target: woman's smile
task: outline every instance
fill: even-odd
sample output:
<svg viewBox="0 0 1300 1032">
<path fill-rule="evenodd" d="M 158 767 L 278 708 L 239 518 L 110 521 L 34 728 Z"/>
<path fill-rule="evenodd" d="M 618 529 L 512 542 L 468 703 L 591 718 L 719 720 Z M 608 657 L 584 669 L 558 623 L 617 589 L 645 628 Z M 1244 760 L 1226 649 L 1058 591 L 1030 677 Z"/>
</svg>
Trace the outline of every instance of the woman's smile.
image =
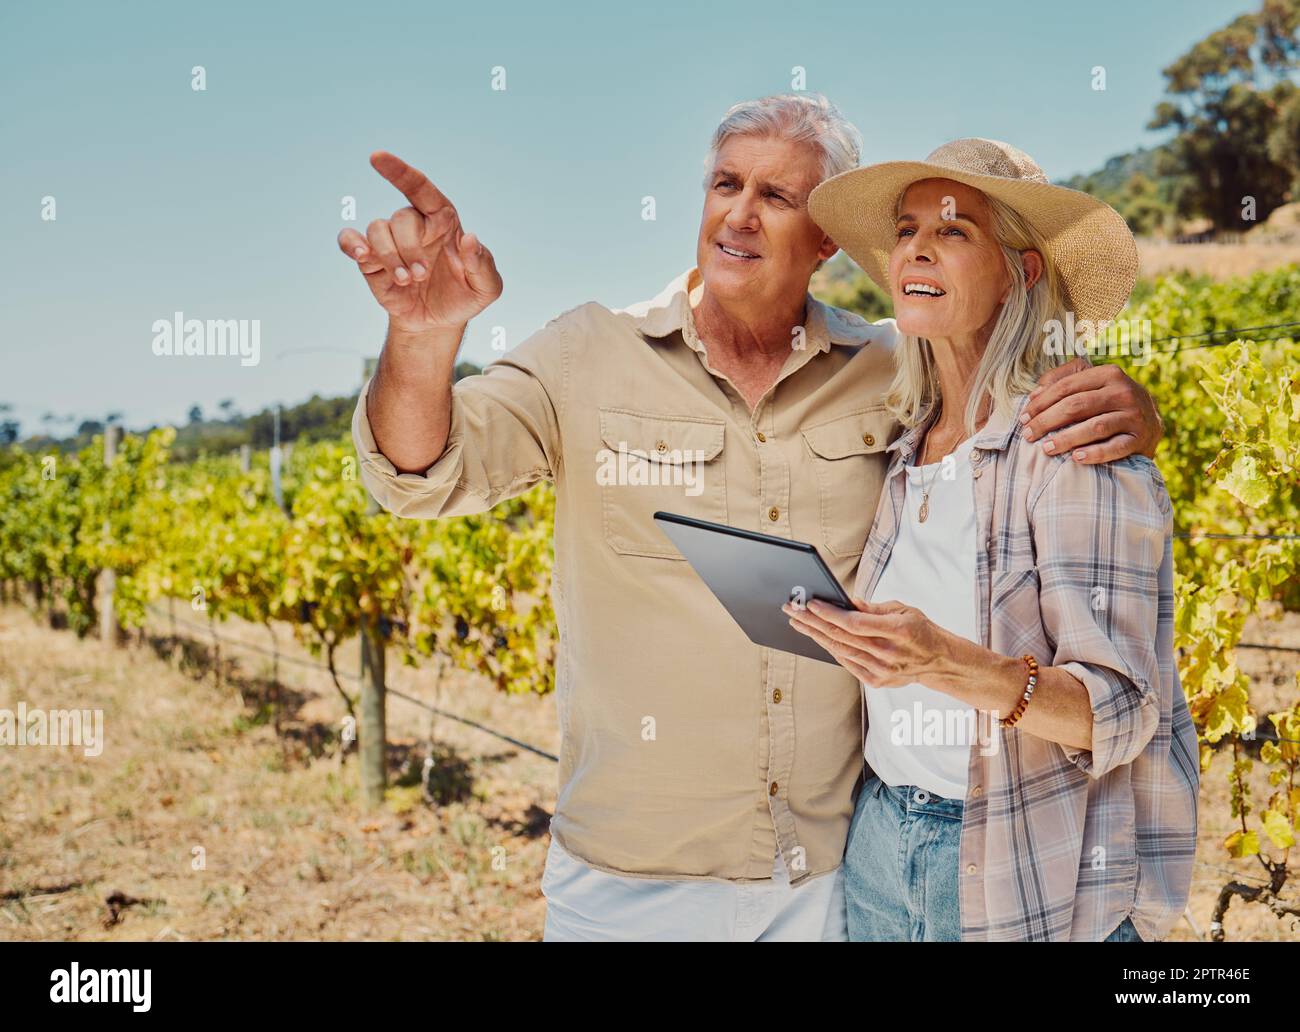
<svg viewBox="0 0 1300 1032">
<path fill-rule="evenodd" d="M 937 299 L 946 296 L 947 291 L 935 280 L 927 277 L 915 276 L 904 276 L 900 282 L 900 289 L 903 295 L 910 297 L 927 298 Z"/>
</svg>

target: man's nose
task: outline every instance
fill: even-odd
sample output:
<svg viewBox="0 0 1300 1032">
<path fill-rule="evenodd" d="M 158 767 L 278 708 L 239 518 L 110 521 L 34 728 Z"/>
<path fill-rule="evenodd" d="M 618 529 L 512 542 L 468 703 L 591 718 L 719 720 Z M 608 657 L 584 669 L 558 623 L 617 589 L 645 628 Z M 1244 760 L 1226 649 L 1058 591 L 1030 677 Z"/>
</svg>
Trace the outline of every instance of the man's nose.
<svg viewBox="0 0 1300 1032">
<path fill-rule="evenodd" d="M 725 221 L 729 229 L 740 232 L 753 231 L 758 228 L 759 220 L 756 200 L 747 194 L 742 194 L 734 199 L 728 210 Z"/>
</svg>

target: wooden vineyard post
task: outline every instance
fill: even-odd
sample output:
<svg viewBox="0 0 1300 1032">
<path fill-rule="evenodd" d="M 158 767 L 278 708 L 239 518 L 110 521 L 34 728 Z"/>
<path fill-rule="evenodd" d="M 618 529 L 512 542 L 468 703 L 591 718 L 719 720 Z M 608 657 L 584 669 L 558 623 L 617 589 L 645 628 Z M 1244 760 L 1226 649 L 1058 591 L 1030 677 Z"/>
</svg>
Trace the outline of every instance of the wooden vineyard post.
<svg viewBox="0 0 1300 1032">
<path fill-rule="evenodd" d="M 386 781 L 386 724 L 385 649 L 383 637 L 377 622 L 369 617 L 362 620 L 360 639 L 362 664 L 359 719 L 360 759 L 363 800 L 367 806 L 376 807 L 383 803 Z"/>
<path fill-rule="evenodd" d="M 102 642 L 115 647 L 118 643 L 117 626 L 114 609 L 114 598 L 116 583 L 115 571 L 111 569 L 100 570 L 98 587 L 99 601 L 99 635 Z M 104 461 L 106 469 L 111 468 L 116 455 L 116 439 L 117 427 L 110 422 L 104 429 Z M 106 518 L 103 525 L 103 532 L 106 538 L 111 530 L 110 521 Z"/>
<path fill-rule="evenodd" d="M 382 805 L 386 784 L 386 722 L 385 643 L 378 619 L 363 615 L 360 628 L 361 674 L 359 728 L 362 793 L 365 804 L 374 807 Z M 367 513 L 373 515 L 380 509 L 372 494 L 367 500 Z M 370 359 L 363 362 L 363 383 L 371 372 Z"/>
</svg>

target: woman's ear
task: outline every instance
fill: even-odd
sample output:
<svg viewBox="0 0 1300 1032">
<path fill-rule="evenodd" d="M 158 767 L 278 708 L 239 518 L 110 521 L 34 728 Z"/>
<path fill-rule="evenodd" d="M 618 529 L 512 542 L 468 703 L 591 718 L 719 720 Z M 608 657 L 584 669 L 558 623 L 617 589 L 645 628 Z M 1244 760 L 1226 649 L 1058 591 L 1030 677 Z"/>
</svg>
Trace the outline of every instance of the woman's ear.
<svg viewBox="0 0 1300 1032">
<path fill-rule="evenodd" d="M 1028 292 L 1041 278 L 1043 271 L 1043 257 L 1037 250 L 1028 250 L 1023 252 L 1021 256 L 1025 274 L 1025 287 Z"/>
</svg>

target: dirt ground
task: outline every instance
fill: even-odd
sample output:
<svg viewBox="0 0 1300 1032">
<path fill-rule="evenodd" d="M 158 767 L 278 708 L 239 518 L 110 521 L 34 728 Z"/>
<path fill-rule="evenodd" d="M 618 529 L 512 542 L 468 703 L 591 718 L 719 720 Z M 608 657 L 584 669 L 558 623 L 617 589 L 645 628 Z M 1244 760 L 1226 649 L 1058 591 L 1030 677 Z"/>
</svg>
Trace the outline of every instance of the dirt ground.
<svg viewBox="0 0 1300 1032">
<path fill-rule="evenodd" d="M 268 657 L 225 646 L 220 684 L 200 634 L 184 649 L 171 649 L 166 619 L 153 621 L 147 641 L 115 649 L 39 625 L 21 607 L 0 607 L 0 707 L 102 709 L 106 744 L 98 757 L 74 747 L 0 747 L 0 940 L 539 939 L 546 909 L 539 887 L 555 796 L 555 763 L 390 695 L 388 717 L 393 787 L 383 810 L 368 812 L 358 797 L 356 752 L 340 757 L 341 701 L 328 677 L 296 663 L 282 662 L 277 708 Z M 552 699 L 503 696 L 476 678 L 398 667 L 389 669 L 389 686 L 556 753 L 558 738 Z M 1220 844 L 1231 828 L 1225 755 L 1203 779 L 1200 842 L 1190 910 L 1202 935 L 1220 886 L 1235 875 L 1259 881 L 1257 861 L 1230 861 Z M 1243 656 L 1263 709 L 1295 695 L 1295 655 L 1253 651 Z M 1259 907 L 1236 902 L 1225 923 L 1229 940 L 1300 940 L 1300 928 L 1287 926 Z M 1285 624 L 1252 627 L 1248 640 L 1300 643 L 1300 617 L 1289 615 Z M 265 649 L 270 641 L 262 628 L 224 626 L 220 633 Z M 303 661 L 310 657 L 281 634 L 282 654 Z M 356 652 L 341 655 L 340 670 L 357 672 Z M 1185 921 L 1170 938 L 1197 938 Z"/>
<path fill-rule="evenodd" d="M 24 610 L 0 608 L 0 706 L 103 709 L 106 745 L 99 757 L 86 757 L 82 748 L 0 748 L 0 939 L 303 939 L 426 940 L 539 939 L 546 912 L 539 886 L 555 795 L 555 763 L 390 696 L 388 722 L 393 782 L 385 808 L 371 813 L 361 804 L 355 747 L 340 760 L 342 702 L 327 675 L 283 664 L 279 734 L 270 715 L 269 658 L 240 653 L 239 673 L 228 671 L 220 686 L 191 651 L 166 658 L 167 642 L 116 649 L 37 626 Z M 550 699 L 506 698 L 465 676 L 453 676 L 436 688 L 432 674 L 400 668 L 390 670 L 389 685 L 556 753 L 558 744 Z M 268 646 L 264 629 L 223 627 L 221 633 Z M 429 800 L 420 782 L 424 756 L 437 759 Z M 358 671 L 355 649 L 341 656 L 340 670 Z M 135 903 L 106 903 L 119 893 Z"/>
</svg>

